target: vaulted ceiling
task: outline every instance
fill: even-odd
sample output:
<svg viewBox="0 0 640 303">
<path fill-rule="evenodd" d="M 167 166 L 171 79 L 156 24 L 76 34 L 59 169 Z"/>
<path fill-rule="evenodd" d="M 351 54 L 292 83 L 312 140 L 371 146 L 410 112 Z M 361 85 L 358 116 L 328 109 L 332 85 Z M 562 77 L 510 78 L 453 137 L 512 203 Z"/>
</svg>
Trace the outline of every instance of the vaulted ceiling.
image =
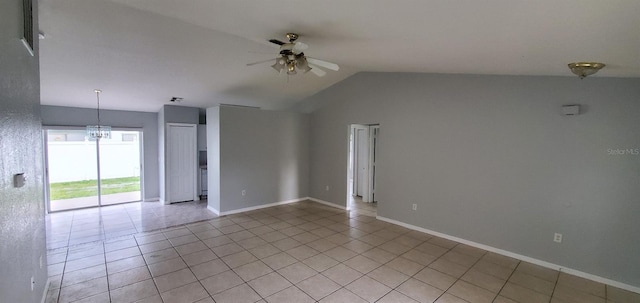
<svg viewBox="0 0 640 303">
<path fill-rule="evenodd" d="M 333 0 L 311 1 L 288 0 L 39 0 L 40 28 L 46 39 L 40 40 L 42 104 L 93 108 L 95 104 L 94 88 L 102 88 L 101 103 L 102 108 L 144 111 L 156 111 L 173 96 L 185 98 L 181 105 L 208 108 L 222 103 L 262 107 L 266 109 L 287 109 L 302 100 L 360 71 L 565 76 L 574 77 L 567 68 L 567 63 L 584 60 L 605 62 L 608 66 L 592 77 L 640 77 L 640 0 L 547 0 L 525 1 L 501 0 Z M 338 72 L 328 71 L 325 77 L 320 78 L 310 73 L 280 78 L 268 63 L 247 67 L 247 63 L 275 57 L 279 49 L 266 41 L 271 38 L 283 40 L 288 31 L 302 35 L 299 40 L 309 45 L 306 55 L 337 63 L 341 67 Z"/>
</svg>

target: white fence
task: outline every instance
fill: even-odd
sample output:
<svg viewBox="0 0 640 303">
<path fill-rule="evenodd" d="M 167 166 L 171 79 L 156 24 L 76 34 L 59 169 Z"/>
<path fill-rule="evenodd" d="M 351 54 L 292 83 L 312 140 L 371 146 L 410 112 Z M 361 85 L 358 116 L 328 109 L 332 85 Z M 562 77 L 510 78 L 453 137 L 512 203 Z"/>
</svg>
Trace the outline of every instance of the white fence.
<svg viewBox="0 0 640 303">
<path fill-rule="evenodd" d="M 97 158 L 96 143 L 88 141 L 70 142 L 56 142 L 48 141 L 48 148 L 49 182 L 54 183 L 97 179 Z M 105 140 L 100 143 L 101 178 L 104 179 L 140 176 L 140 146 L 139 141 L 124 142 L 120 141 L 110 142 L 109 140 Z"/>
</svg>

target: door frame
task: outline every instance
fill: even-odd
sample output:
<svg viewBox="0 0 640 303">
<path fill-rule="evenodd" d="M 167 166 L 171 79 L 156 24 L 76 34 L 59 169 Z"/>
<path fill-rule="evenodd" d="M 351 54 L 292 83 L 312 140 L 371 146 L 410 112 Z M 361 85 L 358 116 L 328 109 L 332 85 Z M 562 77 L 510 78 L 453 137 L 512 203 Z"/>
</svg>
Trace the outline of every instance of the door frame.
<svg viewBox="0 0 640 303">
<path fill-rule="evenodd" d="M 42 125 L 43 155 L 42 153 L 44 167 L 43 172 L 43 193 L 46 213 L 52 213 L 98 207 L 102 207 L 101 196 L 100 160 L 99 149 L 99 142 L 95 142 L 96 152 L 97 169 L 98 199 L 98 205 L 94 206 L 84 207 L 65 210 L 51 211 L 50 206 L 51 204 L 49 186 L 50 186 L 49 177 L 49 164 L 48 141 L 47 131 L 52 130 L 85 130 L 87 126 L 68 126 Z M 139 134 L 139 142 L 140 174 L 140 201 L 144 201 L 144 195 L 145 191 L 144 186 L 144 146 L 143 141 L 144 133 L 143 128 L 125 127 L 112 127 L 112 131 L 137 131 Z M 131 202 L 122 202 L 126 204 Z M 134 203 L 138 201 L 130 201 Z M 108 206 L 117 204 L 111 204 L 106 206 Z"/>
<path fill-rule="evenodd" d="M 192 128 L 194 138 L 193 143 L 194 160 L 192 164 L 194 181 L 193 183 L 192 200 L 195 201 L 199 201 L 197 179 L 198 181 L 198 165 L 197 128 L 198 124 L 184 123 L 176 123 L 170 122 L 165 124 L 165 142 L 164 146 L 165 152 L 164 163 L 165 171 L 165 199 L 164 204 L 168 205 L 180 201 L 172 201 L 171 190 L 171 184 L 170 171 L 170 165 L 168 165 L 169 153 L 169 149 L 167 148 L 171 143 L 171 139 L 169 135 L 169 131 L 170 127 L 187 127 Z"/>
<path fill-rule="evenodd" d="M 376 202 L 375 198 L 376 184 L 376 178 L 375 176 L 377 168 L 377 164 L 378 152 L 378 137 L 380 129 L 380 124 L 374 125 L 369 125 L 369 141 L 368 174 L 368 181 L 367 200 L 363 202 Z"/>
<path fill-rule="evenodd" d="M 359 150 L 358 143 L 358 130 L 363 130 L 367 131 L 367 140 L 369 140 L 369 126 L 361 124 L 350 124 L 350 131 L 352 135 L 353 133 L 351 162 L 352 164 L 352 176 L 353 180 L 352 189 L 352 195 L 356 197 L 358 193 L 357 188 L 359 180 L 358 173 L 358 154 Z M 362 196 L 363 202 L 368 202 L 369 192 L 369 178 L 365 178 L 362 182 L 363 182 L 363 191 Z M 366 165 L 366 175 L 369 176 L 369 165 Z"/>
<path fill-rule="evenodd" d="M 358 160 L 358 136 L 357 134 L 358 130 L 366 130 L 368 134 L 366 134 L 368 149 L 367 153 L 366 176 L 363 185 L 363 189 L 362 198 L 363 202 L 376 202 L 374 194 L 377 177 L 374 176 L 374 168 L 377 169 L 377 163 L 374 163 L 373 156 L 379 157 L 378 151 L 379 139 L 377 136 L 374 141 L 375 131 L 379 134 L 380 128 L 380 124 L 350 124 L 349 127 L 348 138 L 349 146 L 347 151 L 350 163 L 349 167 L 347 169 L 347 180 L 352 179 L 353 181 L 350 188 L 352 197 L 357 195 L 358 175 Z M 350 199 L 349 195 L 347 198 Z"/>
</svg>

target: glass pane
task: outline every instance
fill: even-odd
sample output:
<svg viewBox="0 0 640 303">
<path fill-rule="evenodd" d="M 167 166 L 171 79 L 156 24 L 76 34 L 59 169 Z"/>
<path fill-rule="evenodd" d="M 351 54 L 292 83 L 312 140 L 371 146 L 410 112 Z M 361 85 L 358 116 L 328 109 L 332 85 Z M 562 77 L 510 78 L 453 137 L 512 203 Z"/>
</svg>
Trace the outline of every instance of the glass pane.
<svg viewBox="0 0 640 303">
<path fill-rule="evenodd" d="M 101 139 L 99 143 L 100 155 L 101 195 L 101 205 L 107 205 L 137 201 L 141 201 L 140 156 L 140 132 L 136 131 L 112 131 L 110 139 Z"/>
<path fill-rule="evenodd" d="M 85 135 L 85 130 L 46 130 L 47 140 L 50 210 L 56 211 L 87 207 L 98 206 L 97 164 L 96 149 L 96 142 L 88 140 Z"/>
</svg>

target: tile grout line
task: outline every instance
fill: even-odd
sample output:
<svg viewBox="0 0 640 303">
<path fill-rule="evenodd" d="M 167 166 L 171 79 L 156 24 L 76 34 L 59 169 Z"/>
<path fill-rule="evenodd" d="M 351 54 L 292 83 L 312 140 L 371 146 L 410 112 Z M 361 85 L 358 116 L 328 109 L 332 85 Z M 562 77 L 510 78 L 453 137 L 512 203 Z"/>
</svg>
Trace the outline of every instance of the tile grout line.
<svg viewBox="0 0 640 303">
<path fill-rule="evenodd" d="M 497 294 L 493 301 L 495 302 L 495 301 L 500 294 L 511 278 L 515 273 L 518 267 L 522 261 L 520 260 L 518 260 L 518 263 L 517 263 L 515 268 L 512 270 L 511 274 L 507 278 L 505 282 L 500 289 Z"/>
<path fill-rule="evenodd" d="M 149 272 L 150 278 L 152 281 L 160 299 L 164 302 L 164 299 L 163 299 L 159 290 L 155 282 L 155 280 L 150 270 L 149 265 L 144 257 L 144 256 L 140 248 L 140 245 L 134 235 L 134 240 L 139 251 L 142 259 L 148 272 Z M 137 283 L 139 282 L 134 282 Z M 146 298 L 141 298 L 144 299 Z"/>
<path fill-rule="evenodd" d="M 111 291 L 109 281 L 109 273 L 107 265 L 108 262 L 107 261 L 106 254 L 107 256 L 106 247 L 106 243 L 103 242 L 102 244 L 103 250 L 104 255 L 103 253 L 105 263 L 104 264 L 106 277 L 107 283 L 107 294 L 109 298 L 109 302 L 111 302 L 112 301 L 111 296 Z"/>
<path fill-rule="evenodd" d="M 561 267 L 558 271 L 558 272 L 554 286 L 550 296 L 550 301 L 552 301 L 560 279 L 560 275 L 562 271 L 562 269 Z M 605 297 L 605 302 L 606 300 L 606 295 Z M 605 288 L 606 290 L 606 285 Z"/>
</svg>

